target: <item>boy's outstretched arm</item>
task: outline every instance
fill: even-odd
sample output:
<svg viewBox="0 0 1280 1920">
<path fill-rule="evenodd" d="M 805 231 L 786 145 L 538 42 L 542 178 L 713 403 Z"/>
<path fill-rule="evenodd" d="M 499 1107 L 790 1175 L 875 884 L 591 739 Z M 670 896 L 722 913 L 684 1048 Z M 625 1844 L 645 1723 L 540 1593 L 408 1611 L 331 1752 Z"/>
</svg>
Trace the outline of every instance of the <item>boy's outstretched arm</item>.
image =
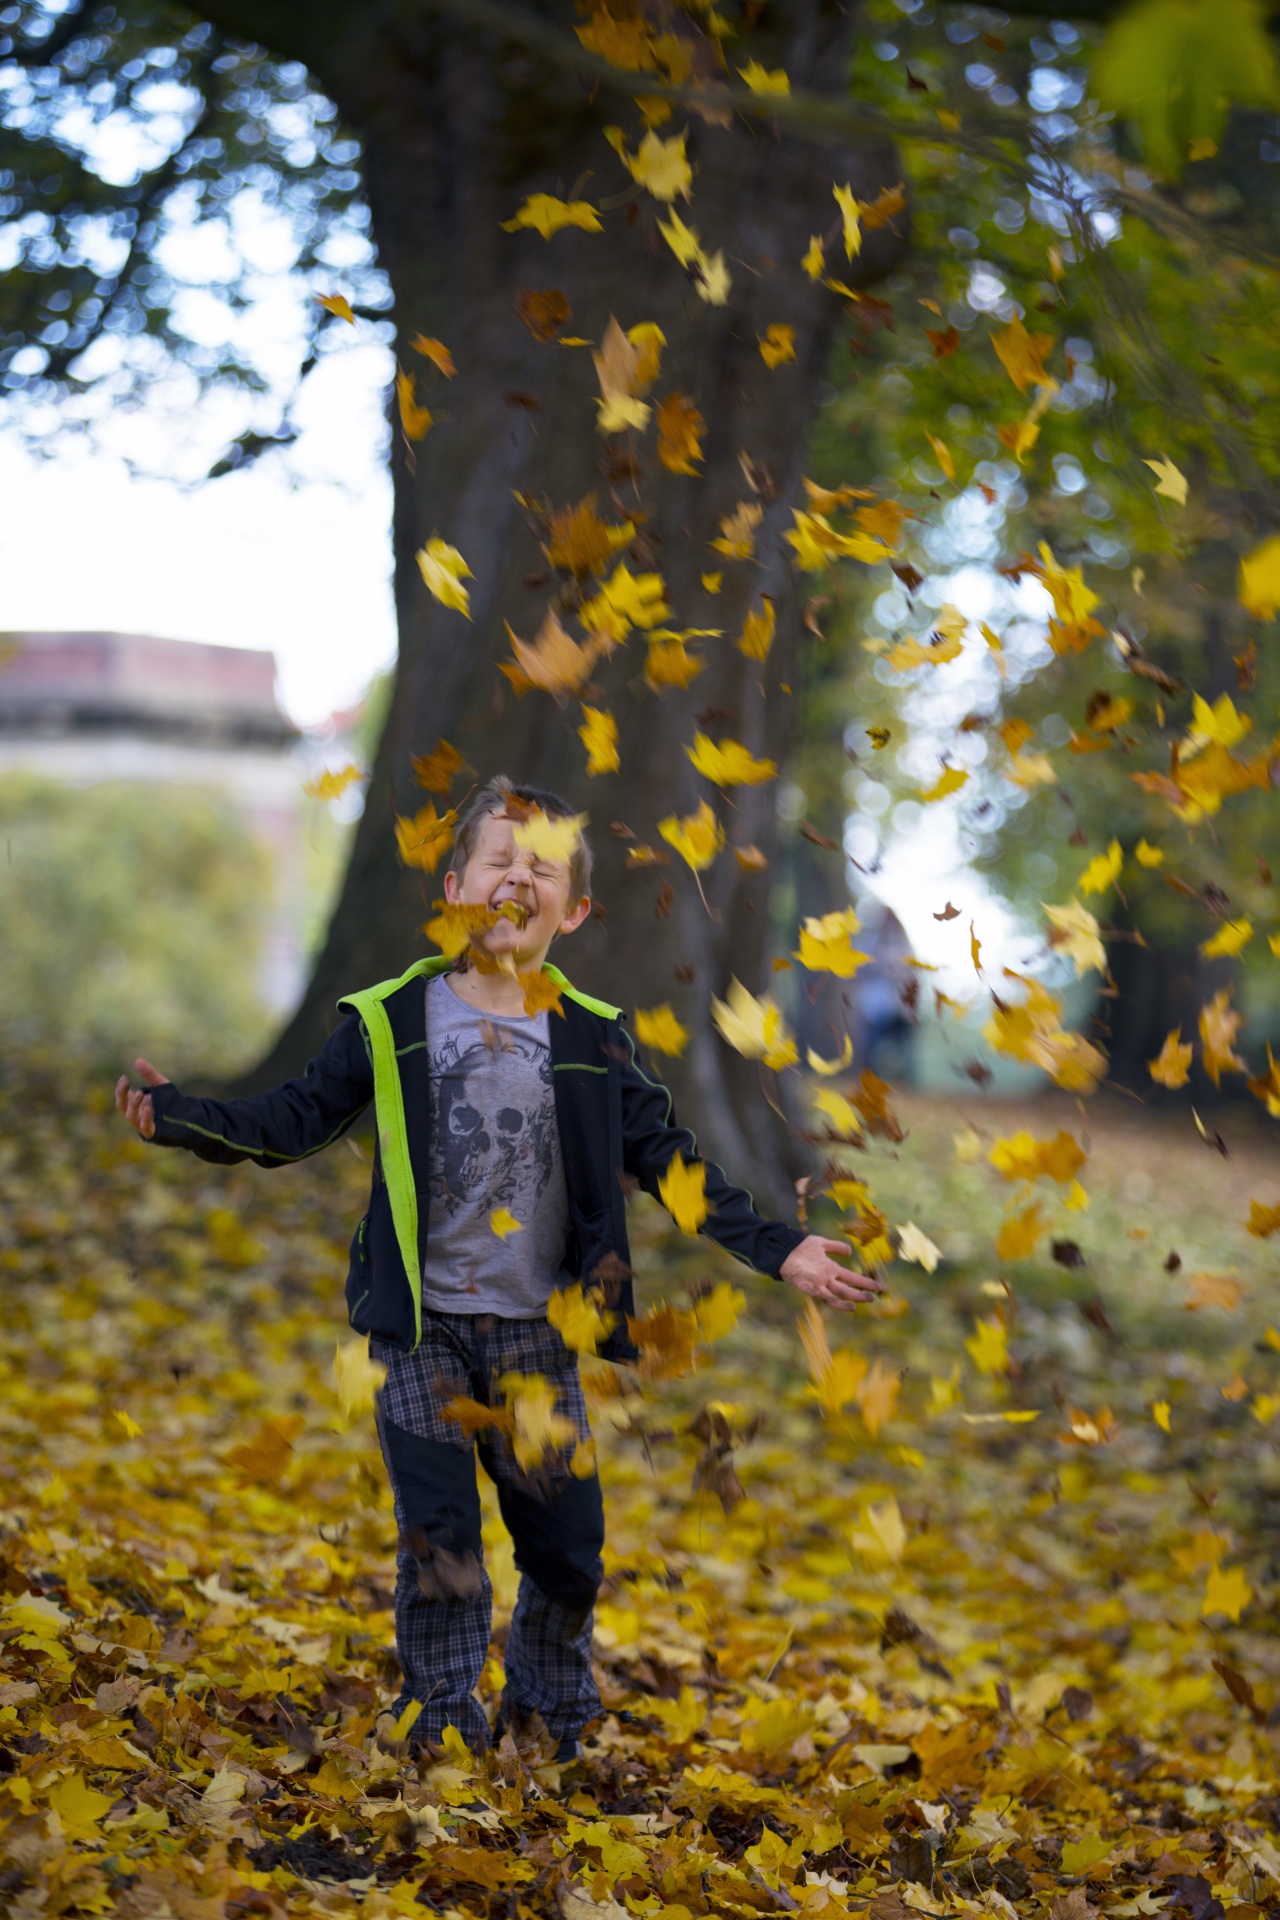
<svg viewBox="0 0 1280 1920">
<path fill-rule="evenodd" d="M 628 1055 L 621 1066 L 624 1166 L 653 1197 L 660 1199 L 659 1183 L 677 1150 L 686 1162 L 703 1159 L 709 1215 L 701 1229 L 736 1257 L 761 1272 L 772 1274 L 825 1304 L 849 1310 L 883 1292 L 882 1283 L 840 1264 L 834 1255 L 852 1253 L 849 1243 L 805 1233 L 782 1222 L 763 1219 L 755 1210 L 750 1194 L 729 1182 L 721 1169 L 699 1153 L 692 1133 L 677 1122 L 668 1088 L 647 1073 L 630 1032 L 622 1028 Z"/>
<path fill-rule="evenodd" d="M 302 1075 L 262 1094 L 226 1101 L 184 1094 L 144 1058 L 134 1064 L 144 1087 L 133 1088 L 123 1075 L 116 1086 L 116 1106 L 141 1136 L 159 1145 L 185 1147 L 207 1161 L 230 1164 L 249 1158 L 265 1168 L 291 1163 L 315 1153 L 343 1134 L 373 1098 L 373 1070 L 357 1016 L 344 1018 Z"/>
</svg>

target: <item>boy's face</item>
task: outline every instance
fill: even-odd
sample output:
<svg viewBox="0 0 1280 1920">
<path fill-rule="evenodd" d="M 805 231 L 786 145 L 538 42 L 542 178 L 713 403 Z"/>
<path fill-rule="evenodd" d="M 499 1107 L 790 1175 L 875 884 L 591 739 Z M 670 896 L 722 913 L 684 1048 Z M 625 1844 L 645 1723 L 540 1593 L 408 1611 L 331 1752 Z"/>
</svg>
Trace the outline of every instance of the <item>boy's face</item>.
<svg viewBox="0 0 1280 1920">
<path fill-rule="evenodd" d="M 481 904 L 497 909 L 508 901 L 524 907 L 527 917 L 523 929 L 504 916 L 472 942 L 497 961 L 510 956 L 521 972 L 541 964 L 555 934 L 572 932 L 589 915 L 591 904 L 588 896 L 570 900 L 570 870 L 568 861 L 548 858 L 526 846 L 516 845 L 513 819 L 494 812 L 482 824 L 471 856 L 463 873 L 447 872 L 444 879 L 445 898 L 451 903 Z"/>
</svg>

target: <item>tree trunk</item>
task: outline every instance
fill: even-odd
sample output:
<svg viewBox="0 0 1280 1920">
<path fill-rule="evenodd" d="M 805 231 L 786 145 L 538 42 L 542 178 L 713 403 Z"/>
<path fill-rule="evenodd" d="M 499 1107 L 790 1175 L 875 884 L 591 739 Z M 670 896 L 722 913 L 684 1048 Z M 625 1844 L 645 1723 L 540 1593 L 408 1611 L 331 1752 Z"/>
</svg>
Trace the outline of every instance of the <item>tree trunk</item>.
<svg viewBox="0 0 1280 1920">
<path fill-rule="evenodd" d="M 407 28 L 380 7 L 363 8 L 309 61 L 365 145 L 365 177 L 380 259 L 394 290 L 399 364 L 426 373 L 408 343 L 418 331 L 444 339 L 458 363 L 457 381 L 420 380 L 437 422 L 414 450 L 394 433 L 394 559 L 400 647 L 394 694 L 342 892 L 303 1004 L 247 1084 L 262 1087 L 297 1069 L 322 1039 L 340 994 L 399 971 L 424 949 L 421 929 L 440 884 L 398 863 L 392 816 L 421 806 L 409 759 L 448 737 L 478 781 L 500 772 L 559 791 L 590 816 L 599 912 L 556 957 L 576 983 L 632 1008 L 670 1000 L 694 1037 L 669 1074 L 679 1109 L 697 1128 L 703 1147 L 777 1207 L 788 1190 L 779 1137 L 754 1065 L 729 1052 L 713 1030 L 709 1004 L 735 974 L 759 991 L 767 941 L 769 876 L 746 872 L 727 851 L 704 878 L 707 907 L 684 865 L 628 872 L 615 821 L 655 844 L 658 819 L 691 810 L 707 792 L 684 754 L 702 709 L 755 754 L 785 760 L 802 628 L 799 596 L 782 538 L 799 492 L 806 435 L 839 317 L 839 300 L 798 270 L 809 236 L 833 227 L 833 180 L 868 200 L 901 178 L 892 149 L 883 143 L 844 153 L 745 127 L 688 126 L 695 196 L 681 211 L 711 253 L 722 248 L 734 282 L 727 306 L 704 304 L 655 228 L 663 210 L 645 195 L 604 214 L 606 233 L 505 234 L 500 226 L 534 190 L 601 201 L 627 184 L 600 132 L 616 116 L 636 143 L 634 108 L 518 47 L 422 17 Z M 648 691 L 636 636 L 598 671 L 595 698 L 618 715 L 622 772 L 587 780 L 578 706 L 535 691 L 519 699 L 495 666 L 510 655 L 503 623 L 531 639 L 549 603 L 544 562 L 516 493 L 564 507 L 595 490 L 606 518 L 644 517 L 633 565 L 662 571 L 673 625 L 723 628 L 725 637 L 701 642 L 707 665 L 688 690 Z M 654 430 L 639 442 L 640 481 L 609 486 L 594 402 L 598 389 L 589 351 L 538 343 L 515 315 L 516 296 L 525 287 L 562 289 L 574 308 L 568 331 L 599 343 L 609 322 L 657 321 L 668 341 L 652 401 L 680 388 L 708 421 L 703 478 L 671 475 L 656 462 Z M 850 36 L 849 15 L 818 0 L 787 0 L 770 52 L 799 85 L 833 91 L 843 86 Z M 473 570 L 470 622 L 428 597 L 414 555 L 434 533 L 458 547 Z M 721 518 L 753 495 L 740 456 L 753 463 L 764 511 L 753 561 L 727 561 L 709 548 Z M 773 849 L 775 787 L 732 789 L 722 809 L 733 843 Z M 763 667 L 733 644 L 763 592 L 776 602 L 777 637 Z M 795 328 L 796 362 L 769 371 L 756 342 L 773 321 Z M 890 264 L 903 243 L 883 228 L 846 272 L 868 278 Z M 710 598 L 699 579 L 723 570 L 723 592 Z"/>
</svg>

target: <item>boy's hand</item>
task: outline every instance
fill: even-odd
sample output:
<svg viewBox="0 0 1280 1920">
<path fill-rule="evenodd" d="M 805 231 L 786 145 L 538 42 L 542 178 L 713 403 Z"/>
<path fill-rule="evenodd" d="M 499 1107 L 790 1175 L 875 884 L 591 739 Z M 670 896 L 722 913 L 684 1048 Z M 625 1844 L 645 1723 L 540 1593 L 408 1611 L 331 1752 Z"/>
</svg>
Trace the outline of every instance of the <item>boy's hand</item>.
<svg viewBox="0 0 1280 1920">
<path fill-rule="evenodd" d="M 850 1254 L 853 1250 L 849 1243 L 811 1234 L 787 1257 L 780 1269 L 781 1278 L 817 1300 L 843 1310 L 851 1310 L 882 1293 L 885 1287 L 878 1279 L 852 1271 L 831 1256 Z"/>
<path fill-rule="evenodd" d="M 128 1076 L 122 1074 L 117 1083 L 115 1093 L 115 1104 L 141 1136 L 150 1140 L 155 1134 L 154 1108 L 150 1095 L 143 1090 L 130 1088 Z M 142 1057 L 135 1061 L 136 1071 L 144 1082 L 151 1087 L 169 1084 L 169 1079 Z"/>
</svg>

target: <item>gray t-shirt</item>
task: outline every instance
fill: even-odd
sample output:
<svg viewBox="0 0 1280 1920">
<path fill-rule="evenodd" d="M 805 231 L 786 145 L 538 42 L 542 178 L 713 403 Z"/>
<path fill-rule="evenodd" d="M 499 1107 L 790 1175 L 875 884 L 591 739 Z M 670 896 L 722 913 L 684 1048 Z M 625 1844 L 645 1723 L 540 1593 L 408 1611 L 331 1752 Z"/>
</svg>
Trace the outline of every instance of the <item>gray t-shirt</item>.
<svg viewBox="0 0 1280 1920">
<path fill-rule="evenodd" d="M 445 975 L 436 975 L 426 985 L 426 1026 L 431 1130 L 428 1248 L 423 1271 L 423 1304 L 438 1311 L 532 1319 L 543 1314 L 553 1290 L 570 1282 L 564 1263 L 568 1217 L 567 1196 L 555 1110 L 547 1012 L 531 1016 L 501 1016 L 475 1009 L 452 990 Z M 491 1216 L 504 1208 L 521 1226 L 503 1237 L 493 1230 Z"/>
</svg>

